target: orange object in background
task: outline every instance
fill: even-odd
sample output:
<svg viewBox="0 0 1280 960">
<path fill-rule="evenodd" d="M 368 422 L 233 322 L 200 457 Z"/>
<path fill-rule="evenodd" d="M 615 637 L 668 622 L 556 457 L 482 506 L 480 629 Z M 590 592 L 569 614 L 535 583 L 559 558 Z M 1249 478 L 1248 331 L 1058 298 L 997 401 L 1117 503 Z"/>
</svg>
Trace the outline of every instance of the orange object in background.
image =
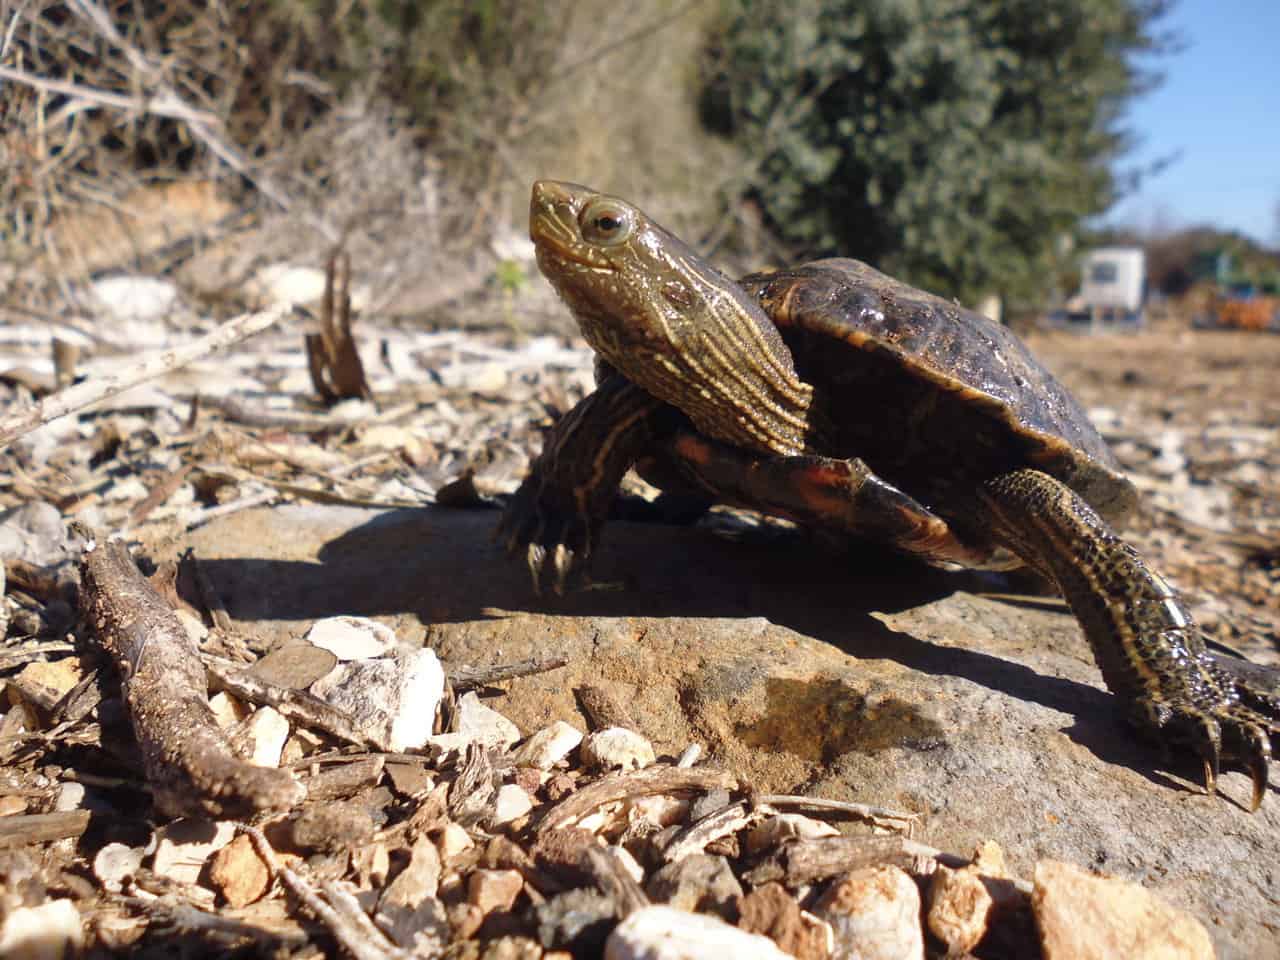
<svg viewBox="0 0 1280 960">
<path fill-rule="evenodd" d="M 1280 297 L 1268 296 L 1256 296 L 1245 298 L 1227 298 L 1219 300 L 1215 305 L 1214 312 L 1218 326 L 1223 328 L 1259 331 L 1272 328 L 1280 314 Z"/>
</svg>

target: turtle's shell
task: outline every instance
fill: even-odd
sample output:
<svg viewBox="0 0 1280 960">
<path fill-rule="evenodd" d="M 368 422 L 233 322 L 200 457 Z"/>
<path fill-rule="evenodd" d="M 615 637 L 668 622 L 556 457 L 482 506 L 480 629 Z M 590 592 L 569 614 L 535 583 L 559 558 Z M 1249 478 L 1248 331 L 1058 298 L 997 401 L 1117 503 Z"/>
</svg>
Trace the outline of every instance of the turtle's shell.
<svg viewBox="0 0 1280 960">
<path fill-rule="evenodd" d="M 792 353 L 799 376 L 811 385 L 830 425 L 823 455 L 861 457 L 875 472 L 944 514 L 955 514 L 958 490 L 971 490 L 973 482 L 1019 466 L 1035 466 L 1067 484 L 1109 520 L 1121 520 L 1132 510 L 1137 496 L 1107 446 L 1077 402 L 1008 329 L 975 312 L 912 287 L 853 259 L 826 259 L 782 271 L 750 275 L 740 282 L 776 325 Z"/>
</svg>

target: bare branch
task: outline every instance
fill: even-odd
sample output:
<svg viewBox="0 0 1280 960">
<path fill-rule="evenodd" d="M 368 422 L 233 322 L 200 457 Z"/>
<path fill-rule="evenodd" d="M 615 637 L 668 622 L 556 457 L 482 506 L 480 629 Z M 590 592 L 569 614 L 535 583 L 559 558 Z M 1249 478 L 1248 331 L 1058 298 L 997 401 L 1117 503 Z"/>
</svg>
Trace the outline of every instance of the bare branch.
<svg viewBox="0 0 1280 960">
<path fill-rule="evenodd" d="M 273 326 L 289 313 L 290 307 L 284 306 L 257 313 L 246 314 L 225 323 L 210 334 L 178 347 L 157 352 L 146 357 L 124 375 L 107 377 L 83 383 L 51 396 L 30 408 L 0 421 L 0 449 L 25 433 L 60 417 L 118 394 L 138 384 L 184 366 L 218 349 L 228 346 Z"/>
</svg>

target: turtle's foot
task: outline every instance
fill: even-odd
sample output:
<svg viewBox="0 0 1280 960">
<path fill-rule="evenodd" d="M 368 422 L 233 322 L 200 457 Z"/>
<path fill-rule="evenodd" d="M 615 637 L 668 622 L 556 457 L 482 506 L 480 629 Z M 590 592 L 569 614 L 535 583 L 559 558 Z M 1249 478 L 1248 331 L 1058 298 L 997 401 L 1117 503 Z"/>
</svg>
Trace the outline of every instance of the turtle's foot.
<svg viewBox="0 0 1280 960">
<path fill-rule="evenodd" d="M 536 472 L 526 478 L 508 502 L 495 534 L 513 556 L 523 553 L 531 575 L 535 591 L 541 594 L 547 585 L 558 595 L 563 595 L 570 584 L 578 577 L 584 575 L 603 520 L 589 509 L 586 498 L 548 484 Z"/>
<path fill-rule="evenodd" d="M 1280 673 L 1250 664 L 1240 668 L 1224 659 L 1201 653 L 1183 671 L 1158 674 L 1159 690 L 1136 698 L 1133 704 L 1136 724 L 1165 742 L 1174 741 L 1189 746 L 1203 761 L 1206 790 L 1214 795 L 1222 758 L 1239 763 L 1249 774 L 1253 785 L 1251 810 L 1258 810 L 1267 787 L 1273 740 L 1280 731 Z"/>
</svg>

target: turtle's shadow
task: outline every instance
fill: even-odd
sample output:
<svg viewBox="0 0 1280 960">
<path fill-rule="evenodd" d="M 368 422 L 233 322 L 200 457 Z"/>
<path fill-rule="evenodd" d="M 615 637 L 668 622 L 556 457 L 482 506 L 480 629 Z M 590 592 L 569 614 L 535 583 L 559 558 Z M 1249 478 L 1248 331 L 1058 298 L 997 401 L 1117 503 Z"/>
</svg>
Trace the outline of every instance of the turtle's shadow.
<svg viewBox="0 0 1280 960">
<path fill-rule="evenodd" d="M 491 537 L 496 511 L 427 509 L 385 511 L 327 541 L 315 562 L 234 558 L 201 562 L 235 618 L 244 621 L 309 621 L 329 615 L 416 615 L 423 624 L 483 622 L 521 611 L 588 617 L 763 618 L 821 641 L 859 659 L 886 659 L 928 675 L 957 677 L 1007 696 L 1058 710 L 1076 718 L 1065 734 L 1105 762 L 1129 767 L 1161 786 L 1181 788 L 1152 765 L 1159 752 L 1138 740 L 1124 722 L 1111 695 L 1087 684 L 1044 674 L 1016 662 L 980 650 L 940 645 L 888 627 L 874 616 L 916 608 L 963 590 L 992 589 L 985 575 L 937 571 L 884 551 L 872 549 L 849 555 L 834 554 L 801 534 L 745 532 L 734 542 L 701 529 L 624 522 L 609 527 L 593 568 L 597 584 L 609 587 L 576 591 L 565 597 L 540 597 L 532 590 L 526 565 L 506 556 Z M 1059 614 L 1065 644 L 1075 644 L 1088 656 L 1071 616 Z"/>
</svg>

